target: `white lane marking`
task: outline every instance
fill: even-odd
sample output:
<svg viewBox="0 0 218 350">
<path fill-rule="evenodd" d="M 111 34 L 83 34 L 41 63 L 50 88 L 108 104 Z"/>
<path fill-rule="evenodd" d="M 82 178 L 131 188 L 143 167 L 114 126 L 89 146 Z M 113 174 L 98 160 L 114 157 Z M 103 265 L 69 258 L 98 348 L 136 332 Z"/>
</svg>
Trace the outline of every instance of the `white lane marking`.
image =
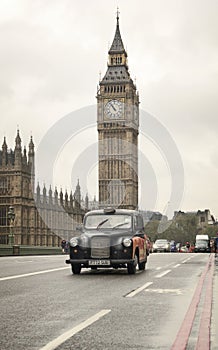
<svg viewBox="0 0 218 350">
<path fill-rule="evenodd" d="M 160 278 L 164 276 L 170 272 L 171 272 L 171 270 L 167 270 L 163 272 L 158 275 L 154 276 L 157 278 Z"/>
<path fill-rule="evenodd" d="M 101 311 L 86 320 L 73 328 L 72 329 L 67 331 L 40 349 L 41 350 L 52 350 L 56 349 L 56 348 L 67 340 L 74 335 L 90 325 L 98 320 L 102 317 L 112 311 L 110 310 L 101 310 Z"/>
<path fill-rule="evenodd" d="M 181 262 L 183 264 L 190 260 L 191 258 L 190 257 L 186 259 Z"/>
<path fill-rule="evenodd" d="M 179 264 L 177 264 L 172 268 L 176 268 L 180 266 L 182 264 L 177 263 Z"/>
<path fill-rule="evenodd" d="M 157 267 L 156 270 L 160 270 L 161 268 L 162 267 Z"/>
<path fill-rule="evenodd" d="M 20 256 L 3 256 L 2 255 L 1 260 L 5 259 L 3 260 L 7 260 L 11 261 L 9 260 L 24 259 L 22 260 L 26 259 L 30 259 L 31 256 L 31 259 L 37 259 L 35 260 L 40 259 L 40 260 L 43 259 L 49 259 L 56 258 L 54 259 L 61 258 L 65 258 L 69 256 L 68 254 L 58 254 L 56 255 L 35 255 L 27 256 L 29 255 L 25 256 L 26 255 Z"/>
<path fill-rule="evenodd" d="M 125 296 L 128 298 L 132 297 L 139 293 L 140 292 L 145 289 L 152 284 L 154 283 L 152 282 L 148 282 L 142 286 L 131 292 L 127 295 Z"/>
<path fill-rule="evenodd" d="M 5 277 L 0 278 L 0 281 L 2 281 L 14 279 L 26 277 L 42 274 L 51 272 L 58 271 L 66 269 L 69 269 L 69 267 L 61 267 L 63 268 L 58 268 L 47 270 L 40 271 L 36 272 L 28 273 L 20 275 L 16 275 Z"/>
<path fill-rule="evenodd" d="M 182 291 L 179 289 L 146 289 L 145 292 L 153 292 L 151 293 L 155 292 L 160 294 L 164 294 L 173 293 L 178 295 L 182 294 Z"/>
</svg>

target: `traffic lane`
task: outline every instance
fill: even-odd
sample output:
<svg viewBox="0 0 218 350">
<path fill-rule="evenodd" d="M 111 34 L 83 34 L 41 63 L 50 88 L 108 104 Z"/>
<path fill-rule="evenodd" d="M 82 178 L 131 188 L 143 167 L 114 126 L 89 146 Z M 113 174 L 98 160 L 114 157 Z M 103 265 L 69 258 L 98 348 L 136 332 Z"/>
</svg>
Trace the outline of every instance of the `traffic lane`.
<svg viewBox="0 0 218 350">
<path fill-rule="evenodd" d="M 52 269 L 53 269 L 65 266 L 65 261 L 68 255 L 60 255 L 56 256 L 27 256 L 5 257 L 0 257 L 0 278 L 3 277 L 13 276 Z M 173 254 L 165 253 L 167 254 L 160 253 L 156 253 L 150 255 L 148 259 L 147 268 L 148 270 L 150 267 L 150 262 L 152 262 L 152 268 L 162 269 L 175 263 L 175 259 L 178 263 L 179 262 L 184 259 L 187 254 Z M 126 273 L 126 269 L 117 271 L 121 274 Z M 90 273 L 90 270 L 82 269 L 82 272 L 89 271 Z"/>
<path fill-rule="evenodd" d="M 34 349 L 37 343 L 37 348 L 54 338 L 64 330 L 76 325 L 109 303 L 112 297 L 120 299 L 119 289 L 117 283 L 120 279 L 119 274 L 110 277 L 107 275 L 96 276 L 90 275 L 72 276 L 68 265 L 66 270 L 57 272 L 47 273 L 43 275 L 36 275 L 5 281 L 1 281 L 0 288 L 1 295 L 0 306 L 2 311 L 1 334 L 4 334 L 1 340 L 4 349 L 10 349 L 14 348 L 19 349 Z M 130 284 L 137 277 L 131 278 L 126 273 L 123 276 L 126 280 L 128 291 Z M 112 289 L 110 288 L 112 279 L 113 279 Z M 43 268 L 40 264 L 39 269 Z"/>
<path fill-rule="evenodd" d="M 135 289 L 149 280 L 153 273 L 154 280 L 162 285 L 166 276 L 155 278 L 157 263 L 160 257 L 151 259 L 149 265 L 149 270 L 131 277 L 122 271 L 113 270 L 112 274 L 108 270 L 99 274 L 89 270 L 78 276 L 71 276 L 70 269 L 43 275 L 30 277 L 1 283 L 1 309 L 4 316 L 1 324 L 7 327 L 8 333 L 3 330 L 5 335 L 5 345 L 4 349 L 9 349 L 20 346 L 20 349 L 36 349 L 55 338 L 59 334 L 68 329 L 78 324 L 102 309 L 108 308 L 112 310 L 111 315 L 104 316 L 104 323 L 109 318 L 114 326 L 110 328 L 110 332 L 115 332 L 119 329 L 119 333 L 118 338 L 125 336 L 125 332 L 134 331 L 132 316 L 135 312 L 143 318 L 141 321 L 137 318 L 139 322 L 139 330 L 145 323 L 147 328 L 146 332 L 151 330 L 148 326 L 152 325 L 156 330 L 154 340 L 158 335 L 158 326 L 159 317 L 155 318 L 159 314 L 165 314 L 165 305 L 169 311 L 170 307 L 158 297 L 161 302 L 157 304 L 159 312 L 152 313 L 153 307 L 147 310 L 147 305 L 155 305 L 154 292 L 149 293 L 145 299 L 144 292 L 137 295 L 143 297 L 139 305 L 135 297 L 133 302 L 129 302 L 124 297 L 131 291 Z M 164 258 L 166 268 L 172 261 L 166 254 Z M 120 323 L 125 325 L 123 326 L 124 334 L 119 328 Z M 141 342 L 145 341 L 144 336 L 138 340 Z M 15 334 L 15 338 L 11 339 L 10 334 Z M 114 322 L 114 318 L 119 320 L 118 324 Z M 185 273 L 186 277 L 194 273 Z M 147 326 L 147 314 L 149 317 L 149 323 Z M 88 338 L 87 343 L 92 340 Z M 98 327 L 95 332 L 98 334 Z M 195 269 L 195 273 L 200 271 Z M 146 314 L 142 311 L 146 309 Z M 142 335 L 144 330 L 141 328 Z M 85 332 L 89 332 L 88 328 Z"/>
<path fill-rule="evenodd" d="M 66 266 L 65 262 L 67 255 L 56 255 L 46 256 L 20 256 L 0 257 L 0 278 L 4 277 L 17 275 L 46 270 Z"/>
<path fill-rule="evenodd" d="M 189 306 L 200 275 L 205 266 L 208 256 L 198 256 L 196 263 L 189 261 L 179 267 L 179 272 L 175 268 L 162 277 L 154 276 L 153 284 L 131 299 L 123 298 L 119 305 L 118 309 L 114 304 L 111 308 L 111 313 L 85 330 L 68 340 L 58 348 L 58 350 L 77 349 L 119 349 L 123 350 L 130 349 L 154 349 L 169 350 L 173 343 Z"/>
</svg>

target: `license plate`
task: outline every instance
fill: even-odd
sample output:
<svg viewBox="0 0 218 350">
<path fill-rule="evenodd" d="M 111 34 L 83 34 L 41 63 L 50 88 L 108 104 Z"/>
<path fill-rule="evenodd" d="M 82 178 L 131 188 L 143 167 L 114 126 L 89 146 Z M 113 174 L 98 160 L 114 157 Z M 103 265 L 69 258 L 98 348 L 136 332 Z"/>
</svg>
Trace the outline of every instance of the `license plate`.
<svg viewBox="0 0 218 350">
<path fill-rule="evenodd" d="M 110 260 L 89 260 L 89 266 L 93 266 L 106 265 L 110 265 Z"/>
</svg>

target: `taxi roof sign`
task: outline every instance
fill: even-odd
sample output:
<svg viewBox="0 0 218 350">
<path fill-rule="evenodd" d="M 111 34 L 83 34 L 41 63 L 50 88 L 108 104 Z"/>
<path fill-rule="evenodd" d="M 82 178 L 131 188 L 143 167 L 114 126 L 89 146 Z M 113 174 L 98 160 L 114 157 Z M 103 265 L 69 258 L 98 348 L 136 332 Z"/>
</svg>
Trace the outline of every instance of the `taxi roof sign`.
<svg viewBox="0 0 218 350">
<path fill-rule="evenodd" d="M 104 213 L 107 214 L 114 214 L 116 212 L 115 208 L 110 207 L 108 208 L 104 208 Z"/>
</svg>

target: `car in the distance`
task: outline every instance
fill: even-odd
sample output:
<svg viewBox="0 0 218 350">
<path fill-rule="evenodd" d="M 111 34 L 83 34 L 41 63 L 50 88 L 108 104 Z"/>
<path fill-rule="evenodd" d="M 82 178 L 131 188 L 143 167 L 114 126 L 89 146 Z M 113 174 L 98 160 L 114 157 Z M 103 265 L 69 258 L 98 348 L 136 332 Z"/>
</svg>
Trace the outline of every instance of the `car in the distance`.
<svg viewBox="0 0 218 350">
<path fill-rule="evenodd" d="M 89 212 L 85 215 L 81 235 L 77 237 L 73 237 L 70 241 L 70 248 L 69 257 L 66 261 L 67 264 L 71 264 L 72 274 L 80 274 L 82 268 L 89 268 L 93 269 L 102 268 L 127 268 L 128 274 L 135 274 L 137 266 L 140 271 L 145 269 L 146 264 L 149 253 L 147 245 L 147 236 L 145 236 L 143 219 L 141 215 L 138 211 L 121 209 L 108 208 L 100 210 L 94 210 Z"/>
<path fill-rule="evenodd" d="M 147 249 L 146 247 L 147 251 L 147 255 L 150 255 L 148 254 L 152 253 L 152 243 L 149 236 L 145 235 L 146 243 Z"/>
<path fill-rule="evenodd" d="M 171 240 L 170 243 L 170 251 L 173 252 L 177 252 L 177 248 L 176 243 L 174 240 Z"/>
<path fill-rule="evenodd" d="M 170 242 L 166 239 L 158 239 L 154 242 L 153 247 L 153 252 L 170 252 Z"/>
</svg>

